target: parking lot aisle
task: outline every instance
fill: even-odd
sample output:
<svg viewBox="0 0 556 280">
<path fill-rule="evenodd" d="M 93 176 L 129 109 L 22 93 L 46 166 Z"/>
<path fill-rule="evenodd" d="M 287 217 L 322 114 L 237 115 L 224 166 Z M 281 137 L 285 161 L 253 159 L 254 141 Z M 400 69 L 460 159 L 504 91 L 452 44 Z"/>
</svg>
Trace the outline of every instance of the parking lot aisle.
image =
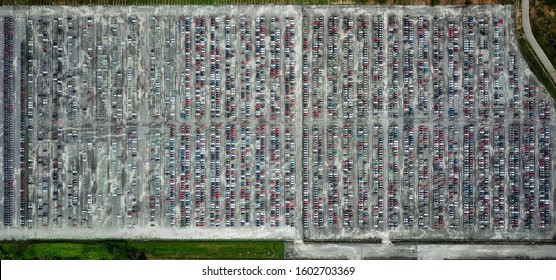
<svg viewBox="0 0 556 280">
<path fill-rule="evenodd" d="M 28 66 L 28 61 L 26 58 L 28 49 L 27 40 L 26 26 L 19 17 L 18 31 L 21 36 L 20 40 L 21 46 L 19 64 L 19 77 L 20 89 L 18 93 L 19 109 L 19 124 L 20 140 L 19 142 L 21 147 L 20 152 L 20 174 L 19 197 L 20 201 L 19 208 L 19 219 L 18 223 L 20 227 L 26 227 L 28 218 L 29 218 L 28 207 L 28 178 L 29 166 L 27 154 L 29 150 L 27 135 L 27 109 L 28 105 L 27 98 L 27 82 L 25 79 L 27 76 Z"/>
<path fill-rule="evenodd" d="M 493 182 L 492 215 L 492 229 L 499 230 L 506 228 L 507 224 L 507 209 L 506 205 L 507 193 L 506 195 L 507 189 L 505 182 L 506 178 L 506 164 L 505 155 L 506 147 L 505 142 L 506 136 L 504 124 L 493 124 L 496 126 L 493 130 L 492 137 L 493 144 L 492 159 L 493 174 L 492 178 Z"/>
<path fill-rule="evenodd" d="M 477 138 L 476 137 L 476 125 L 472 124 L 468 124 L 463 127 L 463 194 L 462 198 L 463 214 L 463 225 L 464 229 L 470 229 L 475 227 L 476 221 L 475 194 L 476 190 L 475 189 L 476 168 L 475 161 L 475 150 Z"/>
<path fill-rule="evenodd" d="M 403 148 L 403 186 L 401 199 L 403 223 L 404 228 L 412 229 L 415 225 L 416 205 L 415 201 L 416 195 L 416 185 L 417 185 L 415 173 L 415 134 L 413 121 L 404 120 L 403 130 L 402 134 L 403 140 L 402 144 Z"/>
<path fill-rule="evenodd" d="M 343 229 L 352 229 L 356 226 L 357 210 L 354 206 L 355 189 L 357 183 L 355 178 L 356 170 L 354 156 L 355 148 L 354 144 L 355 136 L 354 127 L 352 123 L 344 123 L 342 129 L 342 137 L 341 141 L 342 153 L 342 174 L 341 178 L 343 187 L 341 193 L 343 197 L 341 205 L 342 210 L 341 212 L 343 217 L 342 222 Z"/>
<path fill-rule="evenodd" d="M 393 14 L 389 14 L 387 17 L 387 23 L 388 31 L 387 35 L 388 53 L 388 66 L 387 71 L 389 74 L 389 79 L 386 81 L 387 85 L 388 115 L 389 118 L 396 118 L 399 116 L 400 108 L 399 80 L 402 75 L 400 75 L 400 46 L 399 19 L 397 15 Z"/>
<path fill-rule="evenodd" d="M 477 77 L 475 61 L 476 57 L 475 53 L 476 45 L 475 46 L 476 36 L 475 32 L 476 28 L 475 18 L 471 15 L 464 15 L 462 32 L 463 42 L 462 55 L 463 65 L 462 70 L 463 74 L 462 79 L 462 83 L 463 113 L 465 118 L 476 119 L 476 83 Z"/>
<path fill-rule="evenodd" d="M 54 210 L 53 225 L 57 227 L 63 228 L 67 227 L 67 223 L 71 218 L 67 214 L 69 206 L 64 203 L 65 198 L 69 196 L 70 190 L 64 187 L 65 184 L 63 176 L 66 163 L 62 155 L 67 145 L 64 141 L 65 138 L 69 139 L 73 134 L 67 136 L 65 130 L 66 126 L 64 122 L 64 112 L 62 102 L 64 91 L 62 72 L 65 67 L 64 62 L 65 55 L 64 48 L 65 47 L 63 35 L 64 27 L 62 19 L 58 16 L 54 16 L 51 25 L 52 51 L 51 54 L 52 59 L 51 63 L 52 79 L 50 90 L 50 94 L 52 97 L 52 120 L 51 124 L 52 134 L 51 142 L 52 170 L 51 176 L 52 182 L 52 191 Z"/>
<path fill-rule="evenodd" d="M 432 226 L 436 229 L 444 229 L 446 220 L 445 216 L 446 210 L 446 174 L 445 170 L 447 169 L 445 164 L 446 160 L 445 151 L 446 148 L 445 143 L 445 127 L 439 124 L 435 124 L 433 128 L 432 145 L 433 154 L 432 161 L 432 201 L 431 205 L 432 213 Z"/>
<path fill-rule="evenodd" d="M 238 116 L 238 104 L 240 98 L 237 91 L 237 85 L 239 84 L 239 80 L 237 77 L 239 72 L 238 70 L 239 63 L 237 63 L 239 58 L 238 53 L 239 45 L 237 45 L 238 23 L 238 17 L 226 16 L 224 19 L 224 40 L 221 41 L 221 47 L 224 51 L 225 62 L 223 66 L 225 77 L 225 81 L 222 85 L 225 95 L 223 107 L 224 109 L 226 120 L 231 121 L 236 120 Z"/>
<path fill-rule="evenodd" d="M 400 182 L 401 182 L 400 171 L 399 142 L 399 136 L 400 134 L 399 127 L 396 121 L 391 121 L 388 128 L 388 186 L 387 190 L 388 194 L 388 223 L 389 229 L 395 229 L 399 227 L 400 223 L 400 217 L 399 200 L 401 187 Z"/>
<path fill-rule="evenodd" d="M 254 82 L 255 86 L 254 99 L 255 103 L 254 112 L 255 117 L 259 120 L 264 120 L 268 112 L 268 101 L 266 98 L 266 91 L 268 87 L 266 73 L 267 61 L 267 18 L 264 16 L 257 16 L 254 21 L 254 32 L 255 36 L 254 47 L 255 77 Z"/>
<path fill-rule="evenodd" d="M 284 177 L 284 220 L 285 226 L 298 229 L 297 233 L 302 234 L 301 228 L 302 224 L 301 219 L 301 196 L 302 192 L 301 185 L 301 172 L 299 172 L 301 165 L 301 136 L 300 129 L 303 123 L 302 110 L 302 97 L 298 93 L 302 86 L 303 76 L 302 78 L 303 61 L 302 63 L 303 34 L 302 30 L 304 17 L 298 11 L 292 16 L 285 18 L 285 38 L 284 42 L 286 51 L 284 54 L 284 73 L 287 78 L 284 85 L 286 92 L 284 99 L 285 122 L 284 133 Z"/>
<path fill-rule="evenodd" d="M 417 56 L 417 59 L 415 59 L 415 20 L 408 15 L 404 15 L 402 19 L 401 34 L 402 71 L 400 77 L 401 80 L 402 94 L 401 93 L 403 115 L 401 116 L 408 117 L 413 116 L 418 109 L 420 113 L 426 109 L 427 99 L 428 98 L 427 93 L 423 86 L 424 80 L 424 75 L 422 70 L 424 66 L 424 62 L 423 52 L 427 51 L 419 45 Z M 420 79 L 416 90 L 414 86 L 414 65 L 418 59 L 420 67 L 418 73 Z M 420 26 L 419 42 L 421 43 L 424 37 L 423 27 Z M 418 108 L 414 108 L 416 104 Z"/>
<path fill-rule="evenodd" d="M 124 57 L 123 57 L 125 42 L 123 35 L 124 31 L 122 27 L 124 21 L 122 17 L 114 17 L 109 20 L 110 35 L 109 40 L 110 49 L 112 50 L 110 61 L 111 66 L 110 72 L 111 82 L 110 105 L 111 127 L 112 157 L 114 161 L 113 168 L 111 171 L 113 178 L 113 186 L 114 193 L 113 197 L 114 203 L 113 210 L 115 227 L 120 228 L 125 226 L 126 209 L 125 204 L 125 194 L 128 188 L 125 185 L 127 178 L 124 181 L 124 176 L 127 177 L 125 161 L 126 145 L 125 139 L 126 127 L 124 112 L 124 98 L 123 94 L 124 76 Z"/>
<path fill-rule="evenodd" d="M 357 221 L 358 227 L 363 230 L 370 230 L 370 198 L 371 194 L 370 189 L 370 179 L 369 136 L 369 127 L 365 124 L 359 124 L 357 127 L 357 178 L 358 182 L 357 199 L 358 212 Z"/>
<path fill-rule="evenodd" d="M 520 201 L 523 201 L 521 197 L 521 192 L 519 186 L 520 182 L 519 178 L 520 166 L 518 157 L 521 151 L 521 140 L 520 142 L 521 135 L 520 130 L 521 126 L 515 122 L 509 125 L 508 134 L 509 147 L 508 152 L 508 200 L 509 204 L 508 213 L 509 228 L 519 228 L 519 219 L 521 212 L 521 208 Z"/>
<path fill-rule="evenodd" d="M 52 132 L 51 128 L 52 122 L 48 122 L 46 119 L 52 117 L 52 110 L 51 106 L 52 102 L 51 96 L 47 93 L 50 89 L 51 72 L 50 61 L 51 54 L 50 27 L 50 23 L 44 18 L 37 18 L 38 30 L 36 40 L 37 40 L 38 64 L 39 76 L 37 80 L 37 87 L 38 121 L 37 139 L 39 143 L 37 148 L 38 154 L 38 162 L 41 166 L 37 168 L 40 175 L 37 181 L 39 183 L 38 188 L 40 192 L 37 201 L 37 208 L 40 220 L 40 227 L 48 227 L 49 223 L 53 222 L 53 209 L 57 205 L 51 198 L 52 186 L 50 170 L 51 156 L 51 148 L 48 142 L 52 136 Z"/>
<path fill-rule="evenodd" d="M 385 190 L 384 186 L 385 182 L 384 167 L 384 127 L 379 123 L 375 122 L 373 126 L 373 151 L 372 158 L 373 166 L 372 164 L 373 172 L 373 191 L 374 197 L 373 204 L 373 228 L 376 230 L 384 230 L 384 224 L 385 215 L 384 204 L 384 200 Z"/>
<path fill-rule="evenodd" d="M 432 76 L 433 84 L 432 82 L 433 94 L 433 112 L 435 119 L 440 119 L 444 118 L 446 111 L 445 102 L 446 104 L 445 81 L 444 69 L 446 69 L 444 62 L 443 38 L 445 33 L 443 29 L 443 19 L 438 15 L 434 15 L 431 22 L 432 27 L 431 27 L 433 35 L 432 38 L 432 53 L 433 51 L 432 60 Z"/>
<path fill-rule="evenodd" d="M 14 110 L 14 138 L 16 147 L 15 152 L 16 163 L 19 171 L 15 181 L 14 189 L 18 190 L 15 200 L 14 217 L 14 224 L 20 226 L 25 224 L 26 209 L 27 205 L 26 200 L 26 186 L 25 175 L 25 151 L 26 146 L 25 142 L 25 135 L 26 127 L 23 122 L 26 120 L 25 111 L 25 97 L 23 94 L 25 87 L 25 82 L 23 79 L 25 76 L 25 62 L 22 58 L 25 53 L 25 26 L 19 14 L 16 18 L 15 34 L 16 38 L 15 54 L 14 81 L 15 85 L 14 92 L 15 99 Z"/>
<path fill-rule="evenodd" d="M 37 120 L 34 116 L 36 115 L 35 112 L 36 94 L 34 84 L 34 79 L 27 79 L 27 114 L 28 122 L 27 135 L 29 151 L 28 152 L 28 178 L 29 176 L 27 196 L 30 202 L 27 205 L 27 226 L 32 228 L 36 226 L 35 222 L 38 220 L 36 209 L 37 207 L 37 191 L 35 187 L 34 172 L 36 169 L 36 157 L 35 146 L 37 142 L 36 136 Z M 35 72 L 34 62 L 31 58 L 35 52 L 34 43 L 33 21 L 28 19 L 25 25 L 26 31 L 26 42 L 27 54 L 28 56 L 26 60 L 27 77 L 32 77 Z"/>
<path fill-rule="evenodd" d="M 453 125 L 449 125 L 447 129 L 447 145 L 448 173 L 449 171 L 448 178 L 448 223 L 449 228 L 456 230 L 461 229 L 461 203 L 460 199 L 461 193 L 461 179 L 462 174 L 461 169 L 461 144 L 462 142 L 459 130 L 459 125 L 455 124 Z"/>
<path fill-rule="evenodd" d="M 429 183 L 430 179 L 430 128 L 426 125 L 420 124 L 417 128 L 417 167 L 418 171 L 417 212 L 417 217 L 418 227 L 421 229 L 429 229 L 431 222 L 430 203 L 431 199 L 430 192 L 431 192 Z"/>
</svg>

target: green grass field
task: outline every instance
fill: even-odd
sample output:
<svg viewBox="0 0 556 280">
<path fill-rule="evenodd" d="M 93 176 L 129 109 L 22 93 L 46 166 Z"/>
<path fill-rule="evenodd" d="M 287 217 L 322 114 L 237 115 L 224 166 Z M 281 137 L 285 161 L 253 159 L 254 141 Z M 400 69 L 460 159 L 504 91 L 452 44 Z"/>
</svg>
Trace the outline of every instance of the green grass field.
<svg viewBox="0 0 556 280">
<path fill-rule="evenodd" d="M 530 18 L 533 32 L 536 39 L 543 49 L 547 56 L 551 61 L 553 65 L 556 65 L 556 0 L 533 0 L 530 7 L 531 13 Z"/>
<path fill-rule="evenodd" d="M 275 241 L 255 241 L 251 242 L 245 241 L 133 241 L 115 240 L 93 241 L 36 241 L 14 241 L 0 242 L 0 260 L 31 260 L 35 259 L 44 260 L 116 260 L 139 259 L 266 259 L 284 259 L 284 242 Z"/>
</svg>

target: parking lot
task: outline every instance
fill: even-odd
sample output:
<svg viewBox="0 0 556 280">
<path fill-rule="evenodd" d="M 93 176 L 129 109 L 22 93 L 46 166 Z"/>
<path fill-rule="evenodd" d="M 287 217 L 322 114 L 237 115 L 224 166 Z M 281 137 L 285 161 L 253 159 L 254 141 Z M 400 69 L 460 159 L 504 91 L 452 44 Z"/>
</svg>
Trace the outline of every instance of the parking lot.
<svg viewBox="0 0 556 280">
<path fill-rule="evenodd" d="M 530 71 L 516 46 L 511 6 L 460 8 L 396 7 L 349 8 L 343 7 L 227 7 L 219 6 L 213 9 L 186 7 L 178 11 L 169 7 L 34 7 L 27 10 L 1 9 L 2 89 L 3 169 L 2 201 L 4 230 L 26 228 L 35 234 L 69 236 L 99 229 L 103 235 L 153 236 L 191 238 L 241 238 L 328 239 L 449 237 L 497 238 L 549 238 L 554 232 L 554 183 L 552 154 L 554 143 L 554 102 Z"/>
</svg>

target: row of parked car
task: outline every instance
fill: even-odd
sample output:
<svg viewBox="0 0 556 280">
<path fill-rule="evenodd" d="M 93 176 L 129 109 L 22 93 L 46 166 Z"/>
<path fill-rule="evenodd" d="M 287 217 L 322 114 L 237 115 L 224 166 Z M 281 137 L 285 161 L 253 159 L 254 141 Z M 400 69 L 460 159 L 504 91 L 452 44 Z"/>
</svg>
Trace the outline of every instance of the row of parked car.
<svg viewBox="0 0 556 280">
<path fill-rule="evenodd" d="M 3 100 L 4 120 L 3 125 L 4 131 L 3 151 L 4 161 L 3 165 L 4 183 L 4 199 L 3 220 L 4 226 L 12 226 L 15 213 L 14 181 L 15 155 L 14 135 L 15 127 L 15 119 L 14 115 L 15 111 L 15 100 L 16 96 L 15 87 L 15 75 L 13 66 L 15 57 L 14 50 L 14 35 L 15 19 L 11 16 L 4 16 L 2 29 L 3 39 Z M 20 211 L 24 211 L 26 203 L 22 203 Z"/>
</svg>

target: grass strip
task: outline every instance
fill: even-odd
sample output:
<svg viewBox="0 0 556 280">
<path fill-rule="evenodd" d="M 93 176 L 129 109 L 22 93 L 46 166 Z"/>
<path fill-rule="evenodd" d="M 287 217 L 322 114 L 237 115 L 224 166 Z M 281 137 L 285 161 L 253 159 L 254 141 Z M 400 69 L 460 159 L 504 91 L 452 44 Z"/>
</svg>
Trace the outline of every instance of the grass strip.
<svg viewBox="0 0 556 280">
<path fill-rule="evenodd" d="M 549 93 L 552 97 L 552 98 L 556 100 L 556 84 L 551 79 L 543 65 L 540 62 L 538 58 L 532 49 L 529 43 L 523 36 L 519 36 L 518 43 L 519 41 L 519 47 L 521 52 L 528 64 L 531 70 L 545 87 Z"/>
<path fill-rule="evenodd" d="M 266 259 L 279 260 L 284 258 L 284 243 L 280 241 L 163 241 L 87 240 L 29 240 L 25 241 L 8 241 L 0 242 L 0 259 L 5 260 L 111 260 L 144 259 L 241 259 L 251 260 Z"/>
</svg>

